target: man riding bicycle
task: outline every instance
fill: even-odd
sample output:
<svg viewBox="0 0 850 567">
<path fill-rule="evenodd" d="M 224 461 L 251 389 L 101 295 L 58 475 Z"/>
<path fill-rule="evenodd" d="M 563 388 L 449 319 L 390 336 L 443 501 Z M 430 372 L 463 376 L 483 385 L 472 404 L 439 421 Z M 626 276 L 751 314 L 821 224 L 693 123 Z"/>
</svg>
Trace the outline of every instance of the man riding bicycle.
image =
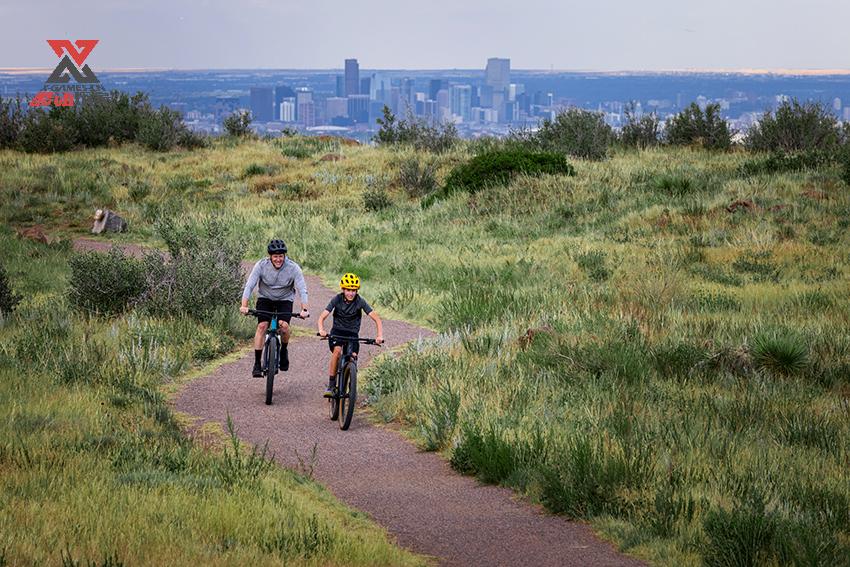
<svg viewBox="0 0 850 567">
<path fill-rule="evenodd" d="M 320 336 L 327 338 L 328 334 L 324 329 L 323 322 L 333 312 L 333 323 L 330 335 L 337 337 L 349 337 L 356 340 L 359 335 L 362 315 L 363 311 L 375 322 L 377 330 L 376 344 L 383 344 L 382 329 L 382 322 L 379 316 L 363 298 L 359 295 L 360 281 L 359 277 L 352 273 L 346 273 L 341 277 L 340 286 L 342 292 L 333 297 L 318 319 L 318 331 Z M 329 382 L 323 397 L 333 397 L 333 391 L 336 386 L 336 376 L 337 366 L 342 355 L 342 350 L 346 340 L 332 337 L 327 340 L 332 354 L 329 364 Z M 359 342 L 352 342 L 353 355 L 356 356 L 359 349 Z"/>
<path fill-rule="evenodd" d="M 240 309 L 241 314 L 248 314 L 248 301 L 254 288 L 258 285 L 258 298 L 256 304 L 256 310 L 270 313 L 275 312 L 283 314 L 278 318 L 282 341 L 279 368 L 282 372 L 289 369 L 288 346 L 290 335 L 289 322 L 296 290 L 300 296 L 302 306 L 300 317 L 305 318 L 309 316 L 308 305 L 308 295 L 303 273 L 299 265 L 287 257 L 287 246 L 281 239 L 272 239 L 268 245 L 267 250 L 269 257 L 258 261 L 253 267 L 243 292 Z M 252 372 L 253 377 L 262 377 L 261 358 L 265 333 L 271 320 L 271 314 L 257 313 L 258 324 L 254 339 L 255 361 Z"/>
</svg>

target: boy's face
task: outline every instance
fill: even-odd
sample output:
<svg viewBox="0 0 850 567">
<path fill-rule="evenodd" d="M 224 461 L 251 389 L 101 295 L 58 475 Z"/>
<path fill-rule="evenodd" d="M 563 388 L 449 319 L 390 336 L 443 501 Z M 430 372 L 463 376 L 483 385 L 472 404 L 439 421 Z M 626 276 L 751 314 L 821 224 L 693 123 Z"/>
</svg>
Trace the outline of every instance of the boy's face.
<svg viewBox="0 0 850 567">
<path fill-rule="evenodd" d="M 346 301 L 353 301 L 353 300 L 356 296 L 358 292 L 357 290 L 347 289 L 343 289 L 344 297 Z"/>
<path fill-rule="evenodd" d="M 278 269 L 283 265 L 285 258 L 285 254 L 271 254 L 270 257 L 272 263 L 275 268 Z"/>
</svg>

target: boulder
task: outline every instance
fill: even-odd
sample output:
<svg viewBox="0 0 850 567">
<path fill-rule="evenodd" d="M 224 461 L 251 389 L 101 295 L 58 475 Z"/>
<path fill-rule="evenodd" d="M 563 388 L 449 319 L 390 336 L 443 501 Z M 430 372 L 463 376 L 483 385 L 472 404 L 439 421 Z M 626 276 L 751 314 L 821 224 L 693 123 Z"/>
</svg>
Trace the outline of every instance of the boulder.
<svg viewBox="0 0 850 567">
<path fill-rule="evenodd" d="M 116 213 L 110 210 L 105 210 L 99 209 L 95 212 L 94 219 L 94 224 L 92 228 L 92 233 L 97 234 L 105 232 L 123 232 L 127 230 L 127 222 Z"/>
</svg>

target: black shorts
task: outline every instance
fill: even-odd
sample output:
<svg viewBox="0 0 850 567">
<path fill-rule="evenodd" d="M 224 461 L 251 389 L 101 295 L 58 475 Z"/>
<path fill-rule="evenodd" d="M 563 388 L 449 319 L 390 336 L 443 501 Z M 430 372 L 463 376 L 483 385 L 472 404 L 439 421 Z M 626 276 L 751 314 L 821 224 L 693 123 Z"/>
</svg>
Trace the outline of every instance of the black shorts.
<svg viewBox="0 0 850 567">
<path fill-rule="evenodd" d="M 279 322 L 280 321 L 290 322 L 293 303 L 292 301 L 276 301 L 261 297 L 257 299 L 256 306 L 256 310 L 282 313 L 287 314 L 278 317 Z M 272 315 L 262 314 L 257 314 L 258 323 L 261 322 L 270 322 L 272 318 Z"/>
<path fill-rule="evenodd" d="M 360 343 L 356 341 L 347 341 L 343 339 L 328 338 L 329 351 L 333 352 L 336 346 L 341 346 L 345 355 L 346 350 L 346 343 L 351 343 L 351 352 L 355 353 L 359 353 L 359 349 Z M 339 333 L 333 331 L 329 334 L 343 336 L 349 336 L 353 339 L 357 339 L 359 335 L 350 335 L 347 333 Z"/>
</svg>

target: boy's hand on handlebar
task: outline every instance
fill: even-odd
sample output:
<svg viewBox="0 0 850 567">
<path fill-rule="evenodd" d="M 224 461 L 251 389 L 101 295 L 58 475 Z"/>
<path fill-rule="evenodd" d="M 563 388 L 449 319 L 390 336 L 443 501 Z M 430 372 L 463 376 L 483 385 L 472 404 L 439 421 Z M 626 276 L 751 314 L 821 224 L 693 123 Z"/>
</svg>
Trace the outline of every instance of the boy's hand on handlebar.
<svg viewBox="0 0 850 567">
<path fill-rule="evenodd" d="M 240 306 L 240 313 L 244 315 L 247 315 L 249 312 L 249 307 L 245 306 Z"/>
<path fill-rule="evenodd" d="M 320 329 L 318 333 L 319 336 L 323 337 L 323 338 L 328 336 L 328 332 L 323 329 Z"/>
<path fill-rule="evenodd" d="M 384 343 L 384 340 L 382 336 L 377 336 L 374 343 L 379 345 Z"/>
<path fill-rule="evenodd" d="M 300 318 L 304 319 L 309 318 L 309 310 L 306 308 L 302 308 L 300 315 Z"/>
</svg>

